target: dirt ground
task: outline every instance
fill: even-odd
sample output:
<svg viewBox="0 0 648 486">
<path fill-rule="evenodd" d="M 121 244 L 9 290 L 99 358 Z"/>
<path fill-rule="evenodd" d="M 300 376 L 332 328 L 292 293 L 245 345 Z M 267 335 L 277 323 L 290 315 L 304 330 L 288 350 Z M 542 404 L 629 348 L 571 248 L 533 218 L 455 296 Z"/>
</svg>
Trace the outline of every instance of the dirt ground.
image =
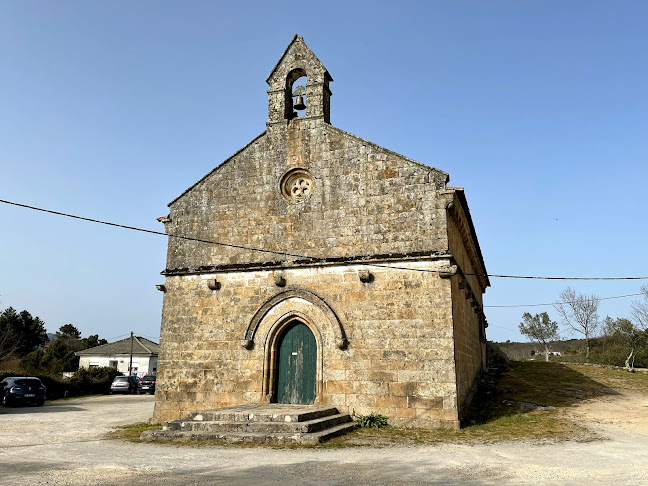
<svg viewBox="0 0 648 486">
<path fill-rule="evenodd" d="M 227 447 L 182 447 L 171 445 L 127 443 L 104 438 L 104 434 L 117 425 L 146 421 L 152 414 L 153 400 L 150 396 L 109 396 L 47 403 L 44 407 L 24 407 L 0 409 L 0 484 L 97 485 L 243 485 L 247 484 L 354 485 L 405 485 L 428 484 L 491 485 L 559 484 L 563 485 L 648 484 L 648 398 L 627 393 L 583 403 L 567 412 L 600 436 L 600 440 L 585 442 L 509 442 L 490 444 L 440 444 L 416 447 L 324 449 L 282 449 Z"/>
</svg>

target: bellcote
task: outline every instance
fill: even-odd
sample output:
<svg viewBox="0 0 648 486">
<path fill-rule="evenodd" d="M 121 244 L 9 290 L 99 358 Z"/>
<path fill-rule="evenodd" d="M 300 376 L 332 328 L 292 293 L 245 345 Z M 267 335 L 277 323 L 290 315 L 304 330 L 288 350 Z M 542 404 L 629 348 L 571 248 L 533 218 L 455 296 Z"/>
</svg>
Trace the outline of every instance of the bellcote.
<svg viewBox="0 0 648 486">
<path fill-rule="evenodd" d="M 269 86 L 268 95 L 269 101 L 268 126 L 280 123 L 287 123 L 292 119 L 300 116 L 312 119 L 322 119 L 325 123 L 330 123 L 330 102 L 331 92 L 328 84 L 333 81 L 327 70 L 315 55 L 307 46 L 301 36 L 296 34 L 266 80 Z M 301 116 L 295 106 L 294 96 L 304 91 L 301 95 L 305 100 L 305 113 Z M 306 78 L 305 89 L 295 92 L 295 87 L 299 85 L 298 80 L 303 81 L 304 76 Z"/>
</svg>

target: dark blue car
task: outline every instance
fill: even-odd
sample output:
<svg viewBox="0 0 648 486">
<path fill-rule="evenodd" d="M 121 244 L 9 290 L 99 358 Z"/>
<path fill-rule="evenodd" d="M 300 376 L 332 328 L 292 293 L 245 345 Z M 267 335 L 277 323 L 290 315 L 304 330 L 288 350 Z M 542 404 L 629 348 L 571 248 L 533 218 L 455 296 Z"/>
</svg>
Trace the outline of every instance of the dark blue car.
<svg viewBox="0 0 648 486">
<path fill-rule="evenodd" d="M 35 403 L 38 407 L 44 404 L 46 396 L 46 388 L 42 383 L 39 378 L 33 377 L 6 377 L 0 383 L 1 402 L 4 407 L 21 403 Z"/>
</svg>

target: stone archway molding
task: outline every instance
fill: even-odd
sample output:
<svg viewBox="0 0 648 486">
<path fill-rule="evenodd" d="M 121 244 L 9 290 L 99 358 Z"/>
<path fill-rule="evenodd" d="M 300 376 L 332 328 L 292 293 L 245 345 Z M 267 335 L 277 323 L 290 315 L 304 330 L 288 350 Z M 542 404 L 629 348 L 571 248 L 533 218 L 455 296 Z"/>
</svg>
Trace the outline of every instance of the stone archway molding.
<svg viewBox="0 0 648 486">
<path fill-rule="evenodd" d="M 298 290 L 289 290 L 278 294 L 266 301 L 257 311 L 252 318 L 248 326 L 243 339 L 240 341 L 243 348 L 248 350 L 252 349 L 256 332 L 262 320 L 275 306 L 284 301 L 291 298 L 299 298 L 307 301 L 323 312 L 334 329 L 337 347 L 340 349 L 346 349 L 348 345 L 347 337 L 341 322 L 337 315 L 333 310 L 322 298 L 307 290 L 300 289 Z"/>
</svg>

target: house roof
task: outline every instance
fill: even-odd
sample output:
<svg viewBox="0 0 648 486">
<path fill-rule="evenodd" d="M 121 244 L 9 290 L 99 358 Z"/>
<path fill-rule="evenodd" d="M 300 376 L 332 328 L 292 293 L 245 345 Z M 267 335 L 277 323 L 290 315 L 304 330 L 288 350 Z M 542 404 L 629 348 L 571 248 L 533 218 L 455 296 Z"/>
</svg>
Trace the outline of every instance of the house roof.
<svg viewBox="0 0 648 486">
<path fill-rule="evenodd" d="M 118 341 L 76 352 L 76 356 L 102 356 L 125 355 L 129 355 L 131 351 L 131 337 Z M 139 336 L 133 336 L 132 345 L 133 355 L 156 356 L 159 351 L 159 344 Z"/>
</svg>

